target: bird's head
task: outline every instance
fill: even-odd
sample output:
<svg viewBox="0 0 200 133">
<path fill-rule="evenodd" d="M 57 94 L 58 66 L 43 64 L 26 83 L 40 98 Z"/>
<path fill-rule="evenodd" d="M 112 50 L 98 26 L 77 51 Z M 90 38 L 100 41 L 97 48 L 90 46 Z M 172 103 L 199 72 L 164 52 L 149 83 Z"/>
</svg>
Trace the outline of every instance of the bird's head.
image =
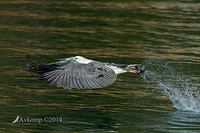
<svg viewBox="0 0 200 133">
<path fill-rule="evenodd" d="M 93 60 L 90 60 L 81 56 L 76 56 L 72 58 L 74 59 L 73 60 L 79 63 L 87 64 L 91 62 Z"/>
</svg>

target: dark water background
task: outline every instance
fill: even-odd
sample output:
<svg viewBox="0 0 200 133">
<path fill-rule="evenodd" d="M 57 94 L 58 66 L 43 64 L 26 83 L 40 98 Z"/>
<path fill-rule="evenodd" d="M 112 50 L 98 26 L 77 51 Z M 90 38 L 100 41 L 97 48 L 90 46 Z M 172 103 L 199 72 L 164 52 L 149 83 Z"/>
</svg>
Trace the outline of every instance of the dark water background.
<svg viewBox="0 0 200 133">
<path fill-rule="evenodd" d="M 37 0 L 33 1 L 27 0 L 1 0 L 0 3 L 0 112 L 0 131 L 5 132 L 114 132 L 200 132 L 200 111 L 198 98 L 194 97 L 194 101 L 198 104 L 191 105 L 196 111 L 185 110 L 174 103 L 175 97 L 170 98 L 162 90 L 166 90 L 173 94 L 168 88 L 176 88 L 180 85 L 182 90 L 186 90 L 187 87 L 175 83 L 187 81 L 192 91 L 187 92 L 187 94 L 193 93 L 198 94 L 193 87 L 194 85 L 198 91 L 198 83 L 192 83 L 199 80 L 200 48 L 200 3 L 198 0 L 170 0 L 166 1 L 154 0 L 125 0 L 121 1 L 117 0 L 108 1 L 86 0 L 88 1 L 76 0 L 67 1 L 61 0 Z M 140 63 L 150 72 L 157 72 L 158 77 L 155 78 L 150 74 L 147 81 L 146 77 L 127 73 L 119 76 L 115 83 L 102 89 L 82 90 L 73 89 L 69 90 L 47 85 L 33 78 L 27 70 L 25 59 L 27 53 L 31 54 L 35 60 L 39 55 L 41 62 L 50 63 L 55 59 L 78 55 L 104 62 L 127 63 L 129 64 Z M 18 115 L 21 118 L 41 118 L 44 122 L 22 122 L 12 123 Z M 57 117 L 62 119 L 62 121 L 54 122 L 44 121 L 44 118 Z M 161 79 L 167 75 L 172 78 Z M 189 98 L 184 95 L 182 99 L 186 100 Z"/>
</svg>

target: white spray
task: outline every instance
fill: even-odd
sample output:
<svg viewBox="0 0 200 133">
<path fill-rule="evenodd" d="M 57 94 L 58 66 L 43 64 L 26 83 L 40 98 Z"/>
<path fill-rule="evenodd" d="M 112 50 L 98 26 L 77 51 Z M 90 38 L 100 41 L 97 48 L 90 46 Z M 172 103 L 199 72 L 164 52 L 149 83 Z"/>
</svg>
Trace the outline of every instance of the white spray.
<svg viewBox="0 0 200 133">
<path fill-rule="evenodd" d="M 190 78 L 184 75 L 180 68 L 173 67 L 168 64 L 169 63 L 164 63 L 161 61 L 153 59 L 149 59 L 149 60 L 144 61 L 143 65 L 145 72 L 141 77 L 147 81 L 148 82 L 154 82 L 158 88 L 162 89 L 164 94 L 170 99 L 173 104 L 174 107 L 178 110 L 183 110 L 187 111 L 200 112 L 200 98 L 199 83 L 198 81 L 194 81 Z"/>
</svg>

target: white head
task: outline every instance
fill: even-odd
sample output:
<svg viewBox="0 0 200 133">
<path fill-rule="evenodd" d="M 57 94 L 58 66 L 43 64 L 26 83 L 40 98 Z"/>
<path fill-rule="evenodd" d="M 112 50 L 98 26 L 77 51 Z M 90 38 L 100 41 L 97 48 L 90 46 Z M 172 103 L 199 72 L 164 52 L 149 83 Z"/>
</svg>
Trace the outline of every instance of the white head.
<svg viewBox="0 0 200 133">
<path fill-rule="evenodd" d="M 74 60 L 79 63 L 87 64 L 91 62 L 92 60 L 87 59 L 81 56 L 76 56 L 72 58 L 74 59 L 72 60 Z"/>
</svg>

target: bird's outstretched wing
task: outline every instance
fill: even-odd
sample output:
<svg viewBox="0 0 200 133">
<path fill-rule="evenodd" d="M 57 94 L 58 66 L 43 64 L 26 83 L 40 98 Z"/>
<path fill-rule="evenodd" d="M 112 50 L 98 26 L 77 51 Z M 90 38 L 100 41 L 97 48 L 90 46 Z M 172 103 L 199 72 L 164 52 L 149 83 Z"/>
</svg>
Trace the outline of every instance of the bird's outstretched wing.
<svg viewBox="0 0 200 133">
<path fill-rule="evenodd" d="M 76 88 L 85 89 L 99 88 L 107 86 L 111 84 L 116 80 L 117 76 L 114 71 L 110 68 L 104 63 L 96 62 L 92 62 L 88 64 L 83 64 L 79 63 L 71 62 L 68 64 L 61 66 L 55 66 L 55 64 L 39 64 L 33 63 L 29 56 L 29 62 L 31 63 L 28 63 L 29 70 L 39 76 L 44 80 L 51 85 L 54 85 L 58 87 L 62 87 L 66 89 Z M 52 67 L 51 70 L 47 67 Z M 49 69 L 46 72 L 45 69 Z M 54 69 L 53 71 L 52 68 Z"/>
</svg>

